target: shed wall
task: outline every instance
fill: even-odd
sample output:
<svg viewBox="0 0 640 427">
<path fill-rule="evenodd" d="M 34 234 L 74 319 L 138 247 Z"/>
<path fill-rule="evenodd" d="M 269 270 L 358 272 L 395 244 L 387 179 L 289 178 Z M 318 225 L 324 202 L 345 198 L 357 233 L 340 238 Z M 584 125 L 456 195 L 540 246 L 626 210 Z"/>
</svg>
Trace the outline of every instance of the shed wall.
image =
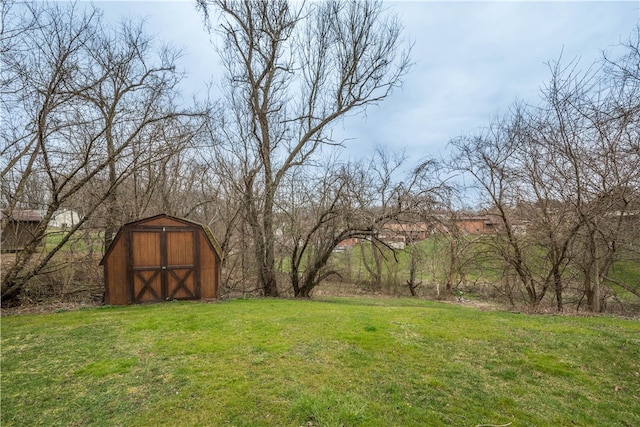
<svg viewBox="0 0 640 427">
<path fill-rule="evenodd" d="M 3 225 L 0 245 L 3 252 L 7 252 L 20 251 L 24 249 L 26 245 L 32 241 L 33 237 L 36 233 L 39 226 L 39 222 L 10 221 Z M 38 245 L 43 245 L 45 241 L 40 241 Z"/>
<path fill-rule="evenodd" d="M 200 268 L 201 286 L 201 297 L 204 299 L 212 299 L 217 298 L 217 283 L 219 283 L 219 273 L 218 275 L 219 267 L 217 258 L 207 242 L 206 236 L 202 232 L 199 240 L 200 244 L 201 264 Z"/>
<path fill-rule="evenodd" d="M 114 305 L 124 305 L 129 303 L 128 274 L 127 270 L 128 262 L 128 257 L 126 239 L 126 235 L 116 241 L 110 255 L 105 264 L 105 280 L 107 283 L 107 303 Z"/>
</svg>

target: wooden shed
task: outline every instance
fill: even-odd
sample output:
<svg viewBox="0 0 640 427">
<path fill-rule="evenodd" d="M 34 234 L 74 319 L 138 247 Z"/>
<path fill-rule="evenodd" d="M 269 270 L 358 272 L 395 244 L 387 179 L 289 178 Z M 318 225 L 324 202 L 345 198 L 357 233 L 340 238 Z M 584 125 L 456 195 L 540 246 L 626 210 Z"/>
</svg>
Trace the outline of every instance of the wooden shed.
<svg viewBox="0 0 640 427">
<path fill-rule="evenodd" d="M 26 245 L 32 242 L 43 219 L 42 211 L 30 210 L 16 210 L 9 212 L 0 212 L 1 235 L 0 246 L 1 252 L 13 252 L 22 251 Z M 45 244 L 44 238 L 38 241 L 38 247 Z"/>
<path fill-rule="evenodd" d="M 221 249 L 208 228 L 195 222 L 163 214 L 123 225 L 107 250 L 100 264 L 104 266 L 104 278 L 107 304 L 120 305 L 181 299 L 217 299 L 220 276 Z"/>
</svg>

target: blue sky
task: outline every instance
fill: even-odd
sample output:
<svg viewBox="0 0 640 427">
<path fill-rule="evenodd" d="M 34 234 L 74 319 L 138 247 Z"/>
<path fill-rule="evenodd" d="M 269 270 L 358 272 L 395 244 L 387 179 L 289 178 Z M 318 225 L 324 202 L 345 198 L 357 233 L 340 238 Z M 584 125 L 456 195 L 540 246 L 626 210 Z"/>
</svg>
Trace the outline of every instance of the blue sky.
<svg viewBox="0 0 640 427">
<path fill-rule="evenodd" d="M 489 122 L 490 118 L 506 110 L 515 99 L 537 102 L 539 89 L 549 77 L 547 62 L 560 58 L 561 53 L 566 62 L 577 57 L 585 68 L 605 50 L 627 39 L 640 20 L 640 0 L 619 2 L 613 1 L 493 1 L 415 1 L 387 2 L 390 10 L 398 14 L 405 27 L 404 37 L 413 44 L 414 67 L 401 88 L 379 106 L 370 108 L 365 115 L 350 117 L 336 126 L 335 135 L 348 140 L 345 144 L 344 157 L 355 157 L 372 151 L 376 145 L 404 151 L 411 158 L 417 160 L 425 156 L 446 155 L 448 141 L 457 136 L 470 133 Z M 122 17 L 145 17 L 149 31 L 165 41 L 183 48 L 185 52 L 181 64 L 189 75 L 184 87 L 189 92 L 204 92 L 206 83 L 219 67 L 219 62 L 192 1 L 101 1 L 94 4 L 105 11 L 106 19 L 116 20 Z"/>
</svg>

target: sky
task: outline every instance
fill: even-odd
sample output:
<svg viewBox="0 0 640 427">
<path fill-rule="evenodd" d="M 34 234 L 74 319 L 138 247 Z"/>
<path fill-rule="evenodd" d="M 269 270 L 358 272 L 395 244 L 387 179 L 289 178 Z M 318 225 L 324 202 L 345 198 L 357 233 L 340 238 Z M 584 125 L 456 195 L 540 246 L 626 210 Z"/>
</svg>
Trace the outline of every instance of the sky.
<svg viewBox="0 0 640 427">
<path fill-rule="evenodd" d="M 365 114 L 349 117 L 335 127 L 334 136 L 345 140 L 344 156 L 352 158 L 372 153 L 377 146 L 404 152 L 411 159 L 447 156 L 449 141 L 457 136 L 469 134 L 488 124 L 492 117 L 505 112 L 516 99 L 536 103 L 539 98 L 539 90 L 550 77 L 548 63 L 561 57 L 566 61 L 578 59 L 581 68 L 586 68 L 605 51 L 628 39 L 640 19 L 640 0 L 628 1 L 465 1 L 417 1 L 385 2 L 391 13 L 397 13 L 403 24 L 405 43 L 413 43 L 412 58 L 414 64 L 403 85 L 379 106 L 370 107 Z M 193 1 L 107 1 L 93 2 L 97 7 L 104 10 L 105 18 L 116 21 L 122 18 L 145 18 L 147 30 L 162 40 L 185 50 L 180 65 L 188 73 L 185 85 L 187 99 L 193 93 L 204 93 L 207 81 L 220 77 L 220 62 Z"/>
</svg>

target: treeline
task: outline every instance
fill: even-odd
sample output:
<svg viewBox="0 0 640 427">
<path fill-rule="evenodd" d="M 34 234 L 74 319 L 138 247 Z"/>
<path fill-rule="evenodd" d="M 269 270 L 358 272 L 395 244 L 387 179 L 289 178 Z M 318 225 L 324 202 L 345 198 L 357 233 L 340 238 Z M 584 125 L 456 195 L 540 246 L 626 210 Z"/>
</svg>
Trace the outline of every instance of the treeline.
<svg viewBox="0 0 640 427">
<path fill-rule="evenodd" d="M 605 289 L 622 289 L 640 295 L 640 283 L 616 279 L 609 273 L 620 259 L 638 264 L 640 62 L 638 35 L 584 72 L 573 61 L 550 63 L 550 78 L 539 106 L 520 103 L 477 135 L 452 140 L 452 158 L 445 162 L 426 160 L 411 166 L 403 155 L 378 148 L 371 158 L 346 162 L 339 159 L 342 142 L 334 140 L 331 130 L 346 114 L 356 114 L 382 101 L 399 85 L 410 68 L 410 47 L 402 43 L 400 22 L 377 1 L 313 3 L 197 1 L 226 71 L 218 98 L 187 105 L 181 97 L 180 52 L 157 42 L 137 21 L 108 26 L 98 9 L 78 4 L 2 2 L 2 105 L 1 150 L 3 227 L 19 210 L 32 209 L 42 212 L 42 220 L 23 249 L 2 259 L 2 304 L 36 300 L 64 280 L 68 289 L 85 286 L 91 270 L 122 224 L 162 212 L 208 224 L 223 248 L 223 286 L 226 293 L 251 292 L 259 295 L 309 297 L 323 281 L 344 276 L 336 265 L 336 248 L 352 238 L 367 242 L 372 273 L 395 262 L 399 251 L 382 232 L 392 224 L 426 224 L 446 237 L 457 260 L 492 258 L 502 271 L 496 280 L 515 305 L 523 299 L 534 310 L 552 293 L 559 311 L 564 309 L 564 292 L 580 282 L 589 310 L 600 311 Z M 461 172 L 475 179 L 482 211 L 490 213 L 496 231 L 480 247 L 453 226 L 444 224 L 443 211 L 455 216 L 460 195 L 469 189 L 454 188 L 445 177 Z M 82 219 L 62 231 L 47 226 L 62 208 L 77 211 Z M 406 280 L 418 284 L 416 273 L 426 260 L 415 253 Z M 453 292 L 461 283 L 454 268 L 444 278 L 443 291 Z"/>
</svg>

